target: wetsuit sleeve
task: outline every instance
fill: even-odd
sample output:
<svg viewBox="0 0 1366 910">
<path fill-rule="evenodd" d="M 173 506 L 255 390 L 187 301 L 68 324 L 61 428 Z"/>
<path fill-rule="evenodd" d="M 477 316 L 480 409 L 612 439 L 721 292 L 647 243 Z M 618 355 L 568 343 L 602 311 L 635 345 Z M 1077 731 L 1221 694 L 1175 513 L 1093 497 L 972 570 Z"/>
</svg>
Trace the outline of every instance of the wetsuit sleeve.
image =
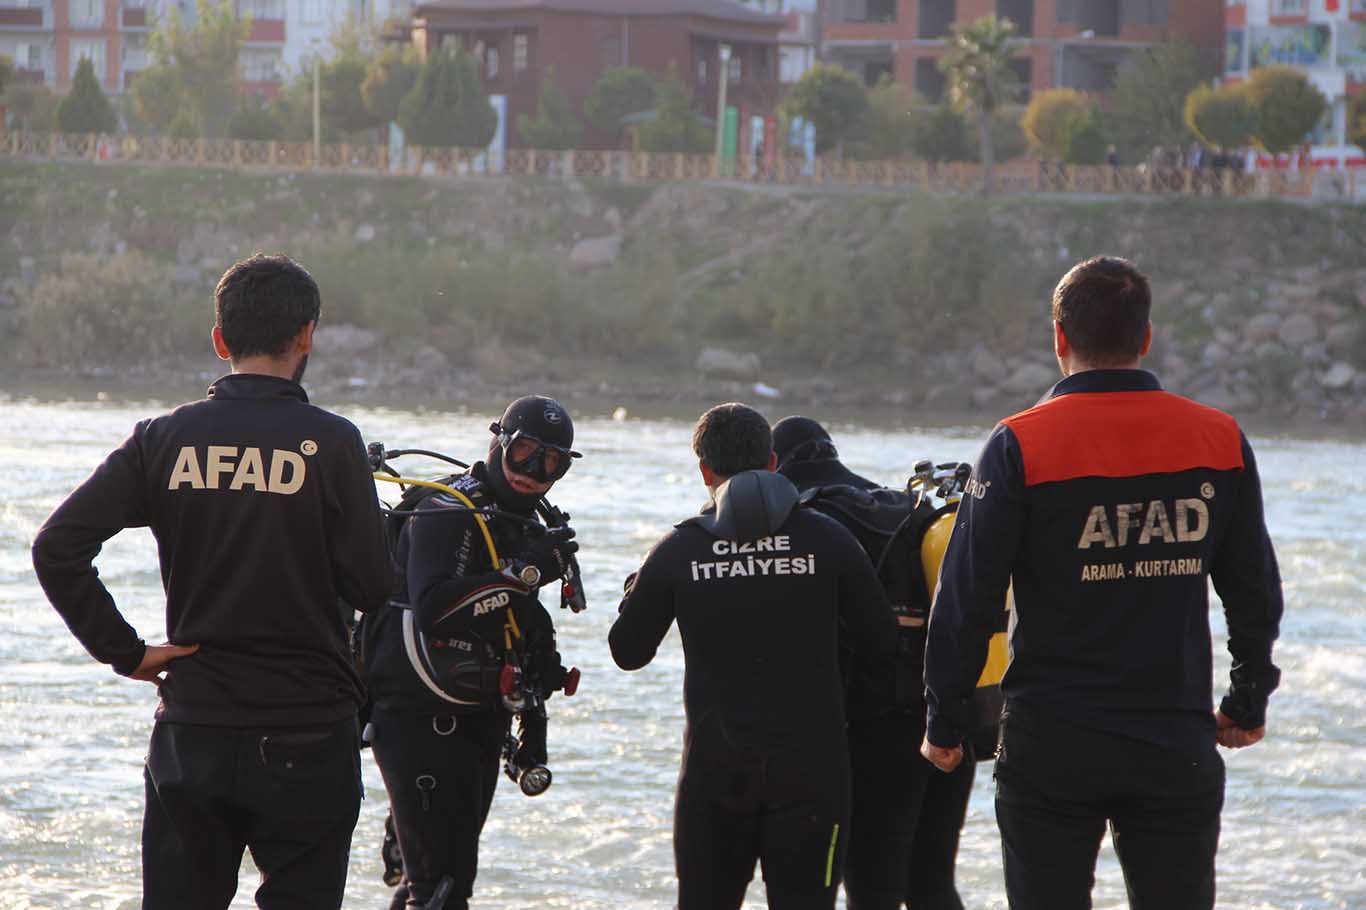
<svg viewBox="0 0 1366 910">
<path fill-rule="evenodd" d="M 383 605 L 391 593 L 393 579 L 375 485 L 362 438 L 353 426 L 345 455 L 337 469 L 334 494 L 339 513 L 330 524 L 329 547 L 333 572 L 339 596 L 352 608 L 364 612 Z"/>
<path fill-rule="evenodd" d="M 675 618 L 675 604 L 669 563 L 670 541 L 676 538 L 671 534 L 654 547 L 636 573 L 627 579 L 625 593 L 619 609 L 619 614 L 609 633 L 609 645 L 614 660 L 622 670 L 637 670 L 651 662 Z"/>
<path fill-rule="evenodd" d="M 928 738 L 936 746 L 949 749 L 963 741 L 973 725 L 972 694 L 987 656 L 989 641 L 999 620 L 1019 545 L 1025 516 L 1023 464 L 1018 442 L 1010 428 L 1000 424 L 991 435 L 974 470 L 970 491 L 959 504 L 957 523 L 948 545 L 941 569 L 940 582 L 930 614 L 925 662 Z"/>
<path fill-rule="evenodd" d="M 502 609 L 479 609 L 485 598 L 501 594 L 525 594 L 527 589 L 498 572 L 471 573 L 473 548 L 486 546 L 473 516 L 459 507 L 440 507 L 441 497 L 432 497 L 423 503 L 438 508 L 421 508 L 418 514 L 408 519 L 405 530 L 409 538 L 406 572 L 409 595 L 420 626 L 424 631 L 454 634 L 471 631 L 487 641 L 501 641 L 504 618 Z"/>
<path fill-rule="evenodd" d="M 513 609 L 526 644 L 526 668 L 537 688 L 546 696 L 563 687 L 566 671 L 561 662 L 561 656 L 558 651 L 554 625 L 549 613 L 539 601 L 529 596 L 515 599 Z"/>
<path fill-rule="evenodd" d="M 1223 603 L 1228 627 L 1228 649 L 1232 657 L 1231 685 L 1219 709 L 1242 729 L 1254 729 L 1264 725 L 1268 697 L 1279 683 L 1280 671 L 1272 662 L 1272 650 L 1283 611 L 1282 585 L 1275 555 L 1265 522 L 1260 479 L 1251 447 L 1244 436 L 1242 443 L 1244 468 L 1236 480 L 1236 500 L 1227 531 L 1211 566 L 1211 579 Z"/>
<path fill-rule="evenodd" d="M 148 525 L 141 442 L 146 425 L 144 421 L 51 515 L 36 536 L 32 549 L 35 571 L 42 588 L 73 634 L 94 658 L 126 676 L 136 670 L 145 652 L 145 643 L 121 615 L 93 564 L 104 542 L 123 529 Z"/>
<path fill-rule="evenodd" d="M 883 587 L 869 558 L 857 541 L 843 526 L 839 526 L 844 566 L 839 577 L 838 596 L 842 632 L 841 644 L 857 655 L 866 658 L 890 657 L 895 653 L 897 637 L 896 620 Z"/>
</svg>

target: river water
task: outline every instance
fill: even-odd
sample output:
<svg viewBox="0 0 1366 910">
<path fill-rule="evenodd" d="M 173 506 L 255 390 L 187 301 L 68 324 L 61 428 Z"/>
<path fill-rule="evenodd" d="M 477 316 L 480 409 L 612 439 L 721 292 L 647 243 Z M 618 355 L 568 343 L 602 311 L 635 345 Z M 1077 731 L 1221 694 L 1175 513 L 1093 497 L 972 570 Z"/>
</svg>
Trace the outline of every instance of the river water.
<svg viewBox="0 0 1366 910">
<path fill-rule="evenodd" d="M 579 531 L 590 611 L 579 615 L 555 612 L 564 659 L 584 670 L 579 694 L 553 700 L 550 745 L 555 784 L 543 797 L 527 799 L 503 779 L 484 836 L 474 906 L 480 910 L 650 908 L 672 907 L 671 807 L 681 739 L 682 656 L 673 632 L 653 665 L 630 675 L 615 669 L 605 644 L 623 578 L 660 534 L 703 502 L 685 421 L 581 418 L 578 446 L 587 455 L 554 492 Z M 142 418 L 164 405 L 12 400 L 0 396 L 0 795 L 0 910 L 70 907 L 130 910 L 139 904 L 141 765 L 156 698 L 152 686 L 118 678 L 89 659 L 47 604 L 32 575 L 28 546 L 46 514 Z M 1271 707 L 1269 738 L 1254 748 L 1231 754 L 1220 858 L 1219 907 L 1243 910 L 1366 909 L 1366 723 L 1362 723 L 1366 676 L 1366 444 L 1256 437 L 1270 524 L 1284 574 L 1287 610 L 1277 657 L 1285 676 Z M 917 458 L 971 460 L 987 428 L 886 431 L 839 425 L 835 436 L 847 463 L 863 474 L 899 484 Z M 340 408 L 370 439 L 479 457 L 491 415 L 353 407 Z M 109 542 L 97 564 L 125 615 L 149 641 L 163 636 L 162 595 L 151 535 L 136 529 Z M 987 766 L 980 769 L 960 854 L 958 881 L 969 910 L 1005 907 Z M 369 755 L 364 760 L 366 795 L 354 843 L 346 908 L 387 908 L 378 850 L 386 803 L 379 775 Z M 1118 868 L 1107 843 L 1097 873 L 1096 907 L 1126 907 Z M 247 860 L 234 908 L 250 908 L 257 875 Z M 1215 601 L 1216 679 L 1226 679 L 1223 622 Z M 761 883 L 755 882 L 746 906 L 764 907 Z"/>
</svg>

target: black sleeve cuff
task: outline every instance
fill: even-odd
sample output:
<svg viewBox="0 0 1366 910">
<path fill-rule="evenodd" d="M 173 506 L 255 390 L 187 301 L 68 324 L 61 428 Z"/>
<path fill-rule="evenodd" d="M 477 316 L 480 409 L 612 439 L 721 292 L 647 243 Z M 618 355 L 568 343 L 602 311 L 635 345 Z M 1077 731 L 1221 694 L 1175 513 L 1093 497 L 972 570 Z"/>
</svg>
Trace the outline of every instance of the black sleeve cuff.
<svg viewBox="0 0 1366 910">
<path fill-rule="evenodd" d="M 136 647 L 124 655 L 118 657 L 111 661 L 111 665 L 115 672 L 126 677 L 131 675 L 141 663 L 146 651 L 145 641 L 139 640 Z"/>
<path fill-rule="evenodd" d="M 1278 686 L 1280 679 L 1280 670 L 1269 663 L 1256 668 L 1246 664 L 1235 663 L 1231 671 L 1231 684 L 1228 692 L 1221 701 L 1220 711 L 1240 728 L 1246 730 L 1253 730 L 1265 725 L 1267 703 L 1271 694 Z"/>
</svg>

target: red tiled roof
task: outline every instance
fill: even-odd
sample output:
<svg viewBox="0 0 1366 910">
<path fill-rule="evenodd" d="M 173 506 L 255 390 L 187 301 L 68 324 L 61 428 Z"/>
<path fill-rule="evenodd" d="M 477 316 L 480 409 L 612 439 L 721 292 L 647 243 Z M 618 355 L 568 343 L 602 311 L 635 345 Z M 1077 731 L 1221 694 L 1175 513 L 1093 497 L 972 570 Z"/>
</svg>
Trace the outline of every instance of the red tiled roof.
<svg viewBox="0 0 1366 910">
<path fill-rule="evenodd" d="M 604 15 L 627 16 L 692 15 L 741 23 L 782 26 L 782 15 L 757 12 L 730 0 L 434 0 L 434 2 L 416 4 L 415 14 L 422 15 L 426 10 L 458 12 L 513 12 L 543 10 Z"/>
</svg>

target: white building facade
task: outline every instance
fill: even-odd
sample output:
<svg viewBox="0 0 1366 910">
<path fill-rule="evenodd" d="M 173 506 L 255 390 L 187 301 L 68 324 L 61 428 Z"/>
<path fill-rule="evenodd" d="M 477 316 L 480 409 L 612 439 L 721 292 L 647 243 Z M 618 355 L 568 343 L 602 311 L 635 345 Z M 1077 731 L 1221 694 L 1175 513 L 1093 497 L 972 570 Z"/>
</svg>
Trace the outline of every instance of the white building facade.
<svg viewBox="0 0 1366 910">
<path fill-rule="evenodd" d="M 1301 71 L 1329 100 L 1328 112 L 1311 136 L 1311 160 L 1315 165 L 1339 167 L 1366 167 L 1366 153 L 1346 141 L 1348 100 L 1355 94 L 1366 92 L 1366 0 L 1228 0 L 1225 14 L 1226 40 L 1225 80 L 1242 81 L 1259 66 L 1286 65 Z M 1270 166 L 1269 158 L 1259 162 Z"/>
</svg>

